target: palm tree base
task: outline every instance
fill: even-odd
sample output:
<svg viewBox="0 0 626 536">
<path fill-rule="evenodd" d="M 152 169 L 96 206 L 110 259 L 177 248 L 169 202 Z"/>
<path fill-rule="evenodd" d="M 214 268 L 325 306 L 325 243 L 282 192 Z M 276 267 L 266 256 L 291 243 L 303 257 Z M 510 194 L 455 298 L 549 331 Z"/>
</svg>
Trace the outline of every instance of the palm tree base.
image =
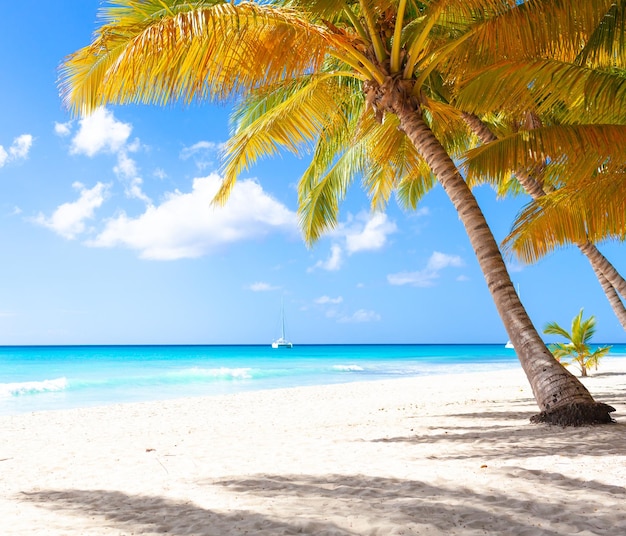
<svg viewBox="0 0 626 536">
<path fill-rule="evenodd" d="M 616 423 L 609 413 L 617 411 L 611 406 L 603 403 L 593 402 L 591 403 L 576 403 L 567 405 L 548 411 L 544 411 L 530 418 L 531 423 L 542 423 L 561 426 L 579 426 Z"/>
</svg>

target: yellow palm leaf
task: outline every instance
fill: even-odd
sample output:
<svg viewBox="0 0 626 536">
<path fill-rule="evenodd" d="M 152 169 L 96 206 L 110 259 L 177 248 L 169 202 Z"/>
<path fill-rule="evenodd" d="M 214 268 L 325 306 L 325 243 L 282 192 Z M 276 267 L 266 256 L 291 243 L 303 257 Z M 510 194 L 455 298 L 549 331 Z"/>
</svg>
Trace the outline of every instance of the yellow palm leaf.
<svg viewBox="0 0 626 536">
<path fill-rule="evenodd" d="M 518 217 L 511 232 L 504 241 L 505 249 L 514 252 L 521 261 L 533 263 L 558 247 L 580 243 L 595 242 L 612 239 L 622 240 L 626 239 L 626 172 L 612 173 L 602 172 L 584 180 L 572 181 L 562 188 L 539 199 L 527 206 Z"/>
<path fill-rule="evenodd" d="M 310 23 L 298 12 L 250 2 L 236 4 L 199 2 L 181 3 L 175 13 L 166 15 L 143 11 L 144 1 L 129 5 L 128 14 L 115 24 L 103 26 L 92 44 L 69 57 L 63 68 L 61 88 L 66 104 L 77 112 L 83 107 L 90 110 L 106 102 L 120 103 L 141 102 L 162 104 L 176 98 L 188 102 L 194 98 L 207 99 L 211 98 L 224 99 L 240 91 L 301 74 L 319 67 L 329 49 L 328 31 L 324 28 Z M 293 53 L 284 55 L 285 48 Z"/>
<path fill-rule="evenodd" d="M 605 166 L 618 168 L 626 166 L 626 155 L 622 149 L 626 143 L 626 126 L 618 125 L 560 125 L 529 130 L 518 133 L 469 151 L 465 162 L 468 178 L 475 181 L 481 175 L 490 177 L 495 182 L 506 179 L 509 172 L 524 171 L 531 175 L 547 163 L 567 165 L 568 175 L 561 178 L 565 181 L 573 174 L 578 174 L 580 178 L 585 178 L 590 170 Z"/>
<path fill-rule="evenodd" d="M 481 114 L 503 110 L 518 114 L 532 110 L 541 115 L 546 114 L 552 117 L 558 117 L 560 122 L 595 123 L 624 123 L 626 119 L 626 73 L 613 70 L 607 71 L 582 67 L 574 64 L 548 60 L 533 60 L 501 63 L 484 70 L 464 86 L 457 97 L 457 106 L 474 114 Z"/>
</svg>

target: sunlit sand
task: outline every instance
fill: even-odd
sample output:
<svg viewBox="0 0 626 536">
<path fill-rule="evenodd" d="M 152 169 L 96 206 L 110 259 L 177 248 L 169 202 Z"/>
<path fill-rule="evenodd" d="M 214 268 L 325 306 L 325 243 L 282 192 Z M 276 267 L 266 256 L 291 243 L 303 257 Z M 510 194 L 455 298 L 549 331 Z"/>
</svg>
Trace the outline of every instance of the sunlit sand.
<svg viewBox="0 0 626 536">
<path fill-rule="evenodd" d="M 538 411 L 522 371 L 518 370 L 255 392 L 226 396 L 0 417 L 2 440 L 0 447 L 0 522 L 2 535 L 240 535 L 319 534 L 350 535 L 453 535 L 626 534 L 626 360 L 606 358 L 598 372 L 584 380 L 596 398 L 617 408 L 615 425 L 589 428 L 565 429 L 529 424 L 529 417 Z"/>
</svg>

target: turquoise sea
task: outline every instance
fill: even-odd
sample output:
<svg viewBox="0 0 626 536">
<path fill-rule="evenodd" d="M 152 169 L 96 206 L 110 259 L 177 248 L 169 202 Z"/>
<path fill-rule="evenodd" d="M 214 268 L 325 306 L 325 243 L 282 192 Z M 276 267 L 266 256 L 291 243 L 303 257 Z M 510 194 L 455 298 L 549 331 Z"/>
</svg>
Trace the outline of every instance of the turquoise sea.
<svg viewBox="0 0 626 536">
<path fill-rule="evenodd" d="M 352 382 L 425 375 L 438 375 L 455 372 L 483 371 L 519 367 L 515 352 L 498 345 L 298 345 L 291 349 L 272 349 L 269 345 L 257 346 L 44 346 L 0 347 L 0 415 L 121 403 L 234 393 L 242 391 Z M 610 356 L 626 358 L 626 344 L 613 345 Z"/>
</svg>

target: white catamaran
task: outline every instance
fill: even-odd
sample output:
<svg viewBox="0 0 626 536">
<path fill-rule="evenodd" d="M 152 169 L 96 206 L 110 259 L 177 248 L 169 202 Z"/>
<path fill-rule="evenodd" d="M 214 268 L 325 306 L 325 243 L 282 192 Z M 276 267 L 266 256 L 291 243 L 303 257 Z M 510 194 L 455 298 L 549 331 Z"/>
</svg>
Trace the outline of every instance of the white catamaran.
<svg viewBox="0 0 626 536">
<path fill-rule="evenodd" d="M 281 337 L 274 341 L 271 346 L 275 349 L 280 348 L 292 348 L 293 344 L 286 339 L 285 334 L 284 308 L 284 307 L 281 301 Z"/>
</svg>

